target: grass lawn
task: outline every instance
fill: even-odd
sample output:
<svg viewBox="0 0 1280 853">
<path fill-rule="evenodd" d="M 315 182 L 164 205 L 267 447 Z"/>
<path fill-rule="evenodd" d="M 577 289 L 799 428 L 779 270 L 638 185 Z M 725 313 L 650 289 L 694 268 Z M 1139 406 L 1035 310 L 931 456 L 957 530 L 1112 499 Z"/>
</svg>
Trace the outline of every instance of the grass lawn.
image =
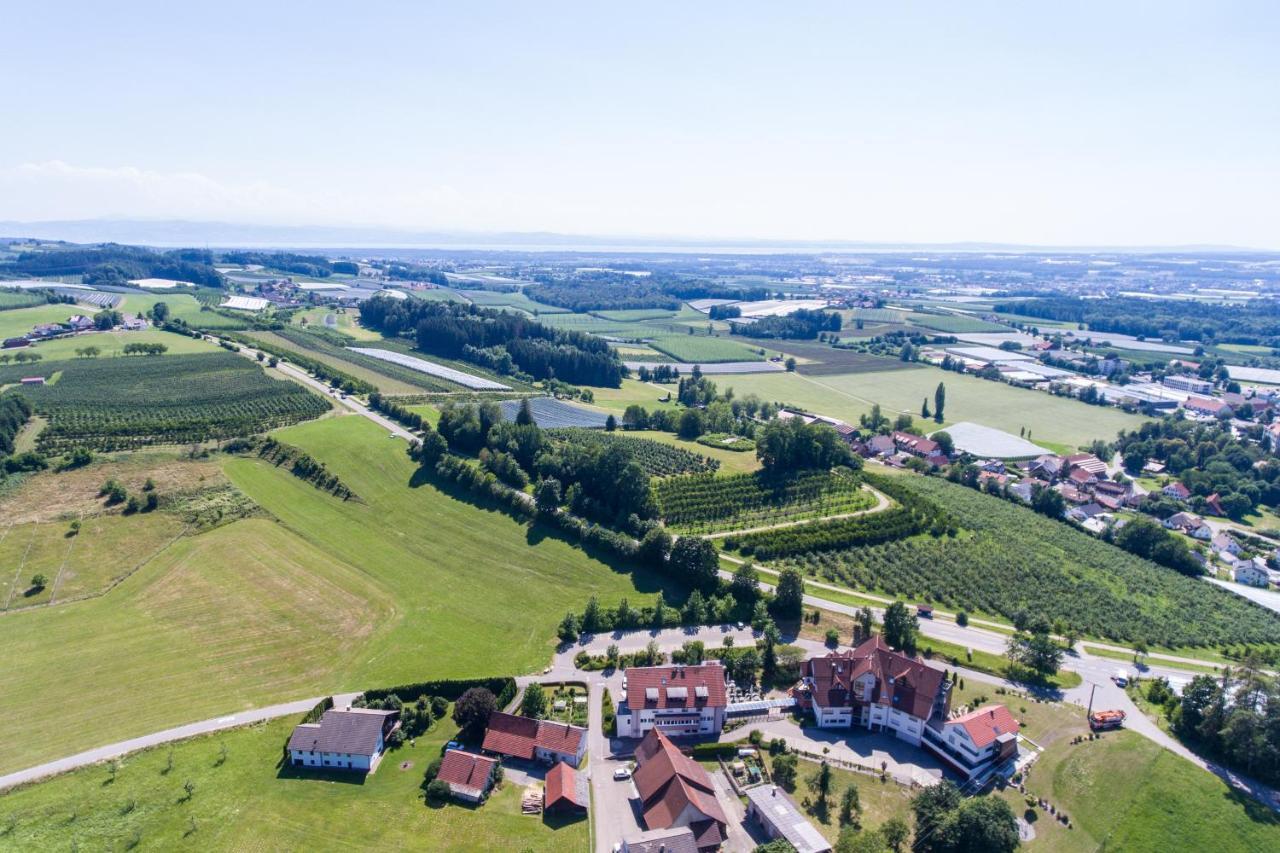
<svg viewBox="0 0 1280 853">
<path fill-rule="evenodd" d="M 214 352 L 218 349 L 217 345 L 207 341 L 160 330 L 134 331 L 113 330 L 105 332 L 97 332 L 41 342 L 35 345 L 31 351 L 41 354 L 47 360 L 69 360 L 77 358 L 76 350 L 92 346 L 101 350 L 99 358 L 122 355 L 124 346 L 131 343 L 160 343 L 168 348 L 168 354 L 184 354 Z"/>
<path fill-rule="evenodd" d="M 524 850 L 584 853 L 588 848 L 588 822 L 584 819 L 561 825 L 520 814 L 521 787 L 507 781 L 479 808 L 453 804 L 436 807 L 426 805 L 420 788 L 425 768 L 457 730 L 447 717 L 413 745 L 388 753 L 376 773 L 358 782 L 347 776 L 298 774 L 280 768 L 281 749 L 297 719 L 285 719 L 182 742 L 173 747 L 173 768 L 166 771 L 171 747 L 163 746 L 125 758 L 114 782 L 101 764 L 0 796 L 0 812 L 17 820 L 2 842 L 17 849 L 62 849 L 74 843 L 82 850 L 123 849 L 137 841 L 137 849 L 246 850 L 430 849 L 456 851 Z M 185 800 L 184 783 L 193 784 L 192 798 Z M 219 764 L 222 746 L 226 747 L 226 761 Z"/>
<path fill-rule="evenodd" d="M 13 735 L 0 748 L 0 773 L 100 745 L 224 713 L 322 693 L 350 680 L 349 673 L 360 666 L 363 642 L 401 612 L 388 593 L 371 583 L 368 578 L 267 519 L 247 519 L 175 542 L 105 595 L 75 603 L 14 613 L 0 620 L 0 684 L 0 728 Z"/>
<path fill-rule="evenodd" d="M 900 817 L 911 827 L 913 823 L 910 808 L 911 790 L 891 780 L 881 782 L 878 777 L 832 766 L 832 785 L 828 808 L 825 813 L 812 806 L 806 807 L 805 800 L 813 798 L 806 783 L 820 768 L 819 763 L 802 758 L 798 761 L 795 791 L 789 792 L 801 810 L 805 812 L 822 835 L 834 844 L 840 833 L 839 815 L 841 798 L 848 787 L 853 786 L 858 789 L 861 808 L 861 825 L 864 831 L 873 831 L 892 817 Z M 764 752 L 765 756 L 772 770 L 773 757 Z"/>
<path fill-rule="evenodd" d="M 719 386 L 732 387 L 739 396 L 752 392 L 766 400 L 786 403 L 854 423 L 878 401 L 889 416 L 902 411 L 918 417 L 922 400 L 928 398 L 932 410 L 933 393 L 940 381 L 946 386 L 946 422 L 972 421 L 1019 435 L 1020 428 L 1030 430 L 1029 441 L 1050 442 L 1076 447 L 1098 438 L 1112 440 L 1119 430 L 1135 428 L 1147 419 L 1112 408 L 1098 407 L 1044 393 L 931 368 L 823 376 L 807 376 L 790 373 L 737 375 L 716 381 Z"/>
<path fill-rule="evenodd" d="M 238 329 L 247 327 L 247 317 L 243 320 L 225 316 L 204 308 L 192 295 L 184 293 L 160 294 L 131 294 L 126 294 L 116 309 L 124 313 L 143 314 L 149 313 L 153 305 L 158 302 L 166 303 L 172 317 L 186 321 L 189 325 L 199 328 L 221 328 Z"/>
<path fill-rule="evenodd" d="M 620 388 L 591 388 L 595 406 L 614 412 L 620 419 L 628 405 L 637 404 L 652 412 L 660 409 L 677 410 L 679 407 L 674 398 L 677 387 L 674 383 L 669 385 L 658 385 L 646 383 L 635 379 L 624 379 Z M 673 401 L 660 402 L 669 392 Z"/>
<path fill-rule="evenodd" d="M 1069 816 L 1075 828 L 1068 830 L 1038 809 L 1037 839 L 1026 846 L 1031 853 L 1099 850 L 1150 851 L 1187 850 L 1252 851 L 1280 849 L 1280 824 L 1275 814 L 1251 799 L 1233 792 L 1220 779 L 1135 733 L 1123 731 L 1105 734 L 1101 739 L 1073 745 L 1064 737 L 1048 748 L 1032 768 L 1027 784 L 1029 794 L 1047 799 Z M 1018 814 L 1027 808 L 1016 790 L 1005 791 Z"/>
<path fill-rule="evenodd" d="M 1144 664 L 1159 666 L 1166 665 L 1179 669 L 1213 674 L 1222 672 L 1222 667 L 1207 662 L 1201 665 L 1178 662 L 1163 661 L 1158 658 L 1149 657 L 1144 659 Z M 1098 647 L 1088 643 L 1083 643 L 1086 651 L 1089 656 L 1105 658 L 1121 661 L 1132 664 L 1135 656 L 1130 652 L 1120 652 Z M 1195 649 L 1179 656 L 1186 656 L 1195 657 Z M 1199 650 L 1202 655 L 1204 650 Z"/>
</svg>

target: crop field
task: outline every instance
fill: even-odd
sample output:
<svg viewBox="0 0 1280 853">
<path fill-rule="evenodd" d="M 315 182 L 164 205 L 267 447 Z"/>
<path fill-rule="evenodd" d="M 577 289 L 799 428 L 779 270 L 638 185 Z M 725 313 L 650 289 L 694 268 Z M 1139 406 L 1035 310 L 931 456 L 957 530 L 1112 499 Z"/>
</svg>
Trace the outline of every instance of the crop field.
<svg viewBox="0 0 1280 853">
<path fill-rule="evenodd" d="M 534 421 L 541 428 L 565 428 L 574 427 L 590 429 L 602 429 L 606 426 L 607 413 L 548 397 L 531 397 L 529 403 Z M 521 400 L 504 400 L 499 403 L 505 420 L 515 421 L 521 405 Z"/>
<path fill-rule="evenodd" d="M 631 340 L 644 338 L 651 334 L 651 330 L 643 326 L 605 319 L 586 314 L 561 313 L 557 314 L 539 316 L 538 321 L 544 325 L 560 329 L 583 332 L 610 337 L 615 337 Z"/>
<path fill-rule="evenodd" d="M 64 605 L 19 611 L 0 618 L 0 683 L 0 726 L 13 737 L 0 747 L 0 773 L 177 724 L 316 694 L 346 680 L 367 640 L 399 612 L 391 597 L 368 577 L 270 521 L 249 518 L 175 541 L 105 595 Z M 276 474 L 319 496 L 323 494 L 284 471 Z"/>
<path fill-rule="evenodd" d="M 655 336 L 649 339 L 649 345 L 654 349 L 682 362 L 690 364 L 699 363 L 756 361 L 763 360 L 757 351 L 727 338 L 719 338 L 702 335 L 672 334 Z"/>
<path fill-rule="evenodd" d="M 656 484 L 655 490 L 662 517 L 671 528 L 679 532 L 701 534 L 754 527 L 861 511 L 871 507 L 877 502 L 872 493 L 862 488 L 858 477 L 849 473 L 808 472 L 781 478 L 768 476 L 761 472 L 719 477 L 707 475 L 669 478 Z"/>
<path fill-rule="evenodd" d="M 815 342 L 788 341 L 783 344 L 786 353 L 804 360 L 797 365 L 796 372 L 809 376 L 824 376 L 853 373 L 921 369 L 920 365 L 896 359 L 862 353 L 847 349 L 842 349 Z"/>
<path fill-rule="evenodd" d="M 1003 430 L 1039 444 L 1050 442 L 1076 448 L 1098 438 L 1112 441 L 1121 429 L 1135 429 L 1147 419 L 1108 407 L 1093 406 L 1070 399 L 928 367 L 918 369 L 821 376 L 780 373 L 736 376 L 722 384 L 733 387 L 738 396 L 752 392 L 766 400 L 788 403 L 811 411 L 857 424 L 860 416 L 870 412 L 873 403 L 879 403 L 887 415 L 904 412 L 918 418 L 922 401 L 927 398 L 932 410 L 934 391 L 940 382 L 946 386 L 945 424 L 951 422 L 968 421 Z"/>
<path fill-rule="evenodd" d="M 435 383 L 423 375 L 423 380 L 432 387 L 428 389 L 419 384 L 414 384 L 370 368 L 333 353 L 346 353 L 343 349 L 328 346 L 316 339 L 314 347 L 298 343 L 274 332 L 256 330 L 242 333 L 246 339 L 280 351 L 285 359 L 303 357 L 315 360 L 372 385 L 385 395 L 405 395 L 420 394 L 426 390 L 444 390 L 452 386 L 445 382 Z M 397 371 L 396 365 L 387 364 L 388 371 Z M 314 339 L 302 338 L 309 343 Z M 323 350 L 317 347 L 324 346 Z"/>
<path fill-rule="evenodd" d="M 437 808 L 424 805 L 421 788 L 425 768 L 458 732 L 447 714 L 427 734 L 389 754 L 377 771 L 357 784 L 335 783 L 340 777 L 295 774 L 278 768 L 281 747 L 300 718 L 287 718 L 177 743 L 172 749 L 172 770 L 167 770 L 171 748 L 161 746 L 126 758 L 114 782 L 106 783 L 107 771 L 96 765 L 32 786 L 0 794 L 0 811 L 16 820 L 3 843 L 24 850 L 58 849 L 73 844 L 84 850 L 127 849 L 136 838 L 140 849 L 195 849 L 212 851 L 378 849 L 399 850 L 420 848 L 428 838 L 432 849 L 477 853 L 492 851 L 532 851 L 536 853 L 582 853 L 590 848 L 588 819 L 560 822 L 521 815 L 520 802 L 524 787 L 508 779 L 478 809 L 452 804 Z M 194 794 L 186 801 L 183 786 L 189 780 Z"/>
<path fill-rule="evenodd" d="M 622 322 L 634 322 L 650 320 L 666 320 L 678 317 L 678 312 L 662 309 L 631 309 L 629 310 L 597 311 L 592 314 L 608 320 Z"/>
<path fill-rule="evenodd" d="M 63 374 L 57 383 L 23 389 L 36 411 L 50 419 L 37 444 L 44 452 L 61 452 L 80 444 L 103 450 L 129 449 L 150 444 L 185 444 L 246 435 L 320 416 L 331 408 L 326 400 L 297 384 L 270 379 L 257 365 L 233 353 L 100 359 L 41 364 L 43 370 L 62 366 Z"/>
<path fill-rule="evenodd" d="M 675 475 L 713 472 L 720 467 L 719 461 L 689 449 L 673 446 L 632 434 L 570 428 L 556 430 L 549 435 L 553 440 L 570 442 L 578 445 L 619 446 L 627 449 L 650 477 L 669 477 Z"/>
<path fill-rule="evenodd" d="M 1001 332 L 1010 330 L 1006 326 L 985 321 L 975 317 L 956 314 L 931 314 L 913 313 L 908 316 L 909 322 L 917 326 L 945 333 L 972 333 Z"/>
<path fill-rule="evenodd" d="M 556 314 L 569 313 L 568 309 L 534 301 L 520 291 L 507 292 L 480 290 L 463 290 L 461 294 L 474 304 L 485 307 L 517 309 L 531 315 Z"/>
<path fill-rule="evenodd" d="M 438 379 L 442 379 L 472 390 L 511 390 L 510 386 L 447 367 L 423 358 L 409 355 L 391 350 L 375 348 L 351 347 L 351 352 L 403 367 Z"/>
<path fill-rule="evenodd" d="M 957 536 L 915 535 L 871 546 L 796 556 L 784 561 L 817 578 L 847 584 L 852 588 L 932 600 L 950 608 L 993 613 L 1010 620 L 1020 611 L 1042 614 L 1052 621 L 1059 619 L 1089 635 L 1127 642 L 1143 640 L 1156 647 L 1217 646 L 1229 643 L 1272 643 L 1280 641 L 1280 616 L 1215 587 L 1136 557 L 1096 538 L 1018 505 L 939 478 L 908 476 L 894 478 L 895 487 L 943 509 L 960 529 Z M 874 519 L 885 522 L 890 512 L 875 514 Z M 767 548 L 785 539 L 764 540 Z"/>
<path fill-rule="evenodd" d="M 39 342 L 27 351 L 41 354 L 44 359 L 52 361 L 75 359 L 79 357 L 76 351 L 95 346 L 99 351 L 99 358 L 123 355 L 124 346 L 131 343 L 157 343 L 168 347 L 167 355 L 173 355 L 218 352 L 218 346 L 205 340 L 159 330 L 135 331 L 115 330 L 80 334 L 74 336 Z"/>
<path fill-rule="evenodd" d="M 462 386 L 440 377 L 430 375 L 403 365 L 367 355 L 345 345 L 346 341 L 334 332 L 309 331 L 299 328 L 287 327 L 268 334 L 285 339 L 285 346 L 369 382 L 385 393 L 409 394 L 426 392 L 449 392 L 462 390 Z M 379 341 L 380 349 L 391 349 L 388 342 Z M 249 333 L 254 336 L 261 333 Z"/>
<path fill-rule="evenodd" d="M 135 569 L 143 561 L 161 550 L 183 532 L 184 524 L 174 516 L 160 511 L 127 515 L 115 514 L 90 517 L 82 520 L 79 534 L 71 535 L 68 522 L 25 523 L 0 528 L 0 594 L 6 610 L 49 604 L 62 604 L 99 593 Z M 36 574 L 46 575 L 47 583 L 43 589 L 33 590 L 29 581 Z"/>
<path fill-rule="evenodd" d="M 19 290 L 0 290 L 0 311 L 12 310 L 47 304 L 43 296 L 34 294 Z"/>
<path fill-rule="evenodd" d="M 504 385 L 514 391 L 533 391 L 534 387 L 511 376 L 500 374 L 470 362 L 459 359 L 451 359 L 430 353 L 429 360 L 435 364 L 453 369 L 466 375 Z M 415 378 L 421 382 L 433 381 L 439 383 L 439 391 L 459 393 L 470 393 L 468 389 L 435 377 L 355 353 L 348 349 L 341 350 L 345 356 L 379 369 L 389 368 L 398 371 L 395 375 L 405 374 Z M 416 349 L 409 340 L 402 338 L 385 338 L 378 342 L 378 348 L 420 359 L 426 354 Z"/>
</svg>

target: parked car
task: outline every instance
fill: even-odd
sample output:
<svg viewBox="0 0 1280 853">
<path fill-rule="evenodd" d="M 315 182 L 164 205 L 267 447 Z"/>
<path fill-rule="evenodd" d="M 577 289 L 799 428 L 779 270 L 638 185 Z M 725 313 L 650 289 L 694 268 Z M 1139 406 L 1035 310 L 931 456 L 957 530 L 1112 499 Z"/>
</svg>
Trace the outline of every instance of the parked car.
<svg viewBox="0 0 1280 853">
<path fill-rule="evenodd" d="M 461 749 L 463 745 L 459 742 L 455 741 L 449 741 L 446 745 L 446 750 L 450 750 Z"/>
<path fill-rule="evenodd" d="M 613 776 L 614 780 L 623 781 L 630 779 L 632 775 L 632 773 L 629 767 L 624 765 L 615 769 Z"/>
<path fill-rule="evenodd" d="M 1118 686 L 1122 687 L 1126 687 L 1128 683 L 1128 676 L 1127 672 L 1119 668 L 1113 675 L 1112 678 L 1113 682 Z"/>
</svg>

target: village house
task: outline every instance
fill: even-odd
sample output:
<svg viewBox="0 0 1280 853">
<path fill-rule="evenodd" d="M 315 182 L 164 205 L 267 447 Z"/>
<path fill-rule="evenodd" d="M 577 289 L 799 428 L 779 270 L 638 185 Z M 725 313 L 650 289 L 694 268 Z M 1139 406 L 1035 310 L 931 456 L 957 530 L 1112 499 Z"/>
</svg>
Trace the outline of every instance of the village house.
<svg viewBox="0 0 1280 853">
<path fill-rule="evenodd" d="M 1060 457 L 1052 455 L 1043 455 L 1030 462 L 1027 469 L 1030 475 L 1051 482 L 1055 480 L 1061 475 L 1064 465 L 1064 460 Z"/>
<path fill-rule="evenodd" d="M 1220 498 L 1219 494 L 1215 492 L 1204 499 L 1204 507 L 1210 514 L 1221 517 L 1227 515 L 1220 502 Z"/>
<path fill-rule="evenodd" d="M 931 724 L 925 731 L 925 745 L 936 754 L 969 780 L 1005 762 L 1016 759 L 1018 753 L 1017 740 L 1020 727 L 1007 707 L 994 703 L 946 721 L 942 726 Z"/>
<path fill-rule="evenodd" d="M 1190 397 L 1183 404 L 1184 409 L 1195 414 L 1210 417 L 1218 417 L 1222 415 L 1230 415 L 1231 411 L 1230 407 L 1223 401 L 1209 398 Z"/>
<path fill-rule="evenodd" d="M 728 701 L 725 668 L 717 662 L 693 666 L 680 665 L 656 667 L 628 668 L 625 673 L 627 686 L 626 697 L 618 706 L 616 712 L 617 733 L 622 737 L 643 737 L 656 726 L 670 736 L 718 734 L 723 728 Z"/>
<path fill-rule="evenodd" d="M 581 762 L 587 747 L 587 729 L 567 724 L 496 712 L 490 716 L 482 746 L 483 751 L 525 760 L 536 760 L 546 763 L 564 762 L 576 768 Z"/>
<path fill-rule="evenodd" d="M 1218 553 L 1228 553 L 1234 556 L 1238 556 L 1241 552 L 1241 547 L 1235 538 L 1224 532 L 1220 532 L 1212 537 L 1211 544 L 1212 549 Z"/>
<path fill-rule="evenodd" d="M 941 449 L 937 442 L 927 438 L 900 431 L 894 431 L 891 436 L 896 449 L 909 455 L 928 460 L 941 454 Z"/>
<path fill-rule="evenodd" d="M 868 439 L 865 443 L 866 451 L 865 455 L 869 457 L 874 456 L 884 456 L 893 453 L 895 449 L 894 443 L 891 437 L 883 435 L 877 435 Z"/>
<path fill-rule="evenodd" d="M 75 332 L 89 331 L 95 328 L 94 319 L 83 315 L 74 315 L 68 319 L 65 325 Z"/>
<path fill-rule="evenodd" d="M 1092 475 L 1096 480 L 1103 479 L 1107 476 L 1105 463 L 1092 454 L 1088 453 L 1081 453 L 1068 456 L 1064 460 L 1065 467 L 1068 472 L 1073 472 L 1078 469 L 1085 471 Z"/>
<path fill-rule="evenodd" d="M 399 711 L 362 708 L 350 708 L 345 710 L 327 709 L 318 723 L 303 723 L 295 727 L 288 744 L 291 765 L 295 767 L 340 769 L 367 772 L 375 770 L 385 747 L 385 739 L 399 724 Z"/>
<path fill-rule="evenodd" d="M 640 798 L 644 825 L 650 830 L 686 827 L 692 831 L 698 850 L 716 850 L 725 839 L 728 820 L 718 800 L 713 782 L 705 769 L 695 761 L 683 755 L 658 727 L 650 729 L 636 749 L 633 781 Z"/>
<path fill-rule="evenodd" d="M 1269 584 L 1270 576 L 1265 563 L 1260 557 L 1252 560 L 1239 560 L 1232 569 L 1232 580 L 1238 583 L 1255 587 L 1266 588 Z"/>
<path fill-rule="evenodd" d="M 1191 495 L 1190 490 L 1180 482 L 1175 481 L 1165 486 L 1161 489 L 1161 494 L 1179 501 L 1186 501 Z"/>
<path fill-rule="evenodd" d="M 623 840 L 619 853 L 696 853 L 699 849 L 693 832 L 687 827 L 675 827 L 665 829 L 649 830 Z"/>
<path fill-rule="evenodd" d="M 1071 469 L 1067 479 L 1069 483 L 1078 489 L 1083 490 L 1096 484 L 1098 480 L 1097 475 L 1094 474 L 1082 467 L 1076 467 Z"/>
<path fill-rule="evenodd" d="M 586 813 L 590 802 L 587 776 L 578 772 L 567 763 L 561 762 L 554 765 L 545 775 L 544 804 L 544 812 L 550 814 L 581 815 Z"/>
<path fill-rule="evenodd" d="M 463 801 L 478 803 L 485 799 L 493 783 L 498 761 L 495 759 L 455 749 L 445 751 L 436 777 L 449 785 L 452 796 Z"/>
<path fill-rule="evenodd" d="M 1212 536 L 1212 530 L 1203 520 L 1200 516 L 1187 512 L 1178 512 L 1163 521 L 1163 525 L 1166 529 L 1175 530 L 1201 540 L 1210 540 Z"/>
</svg>

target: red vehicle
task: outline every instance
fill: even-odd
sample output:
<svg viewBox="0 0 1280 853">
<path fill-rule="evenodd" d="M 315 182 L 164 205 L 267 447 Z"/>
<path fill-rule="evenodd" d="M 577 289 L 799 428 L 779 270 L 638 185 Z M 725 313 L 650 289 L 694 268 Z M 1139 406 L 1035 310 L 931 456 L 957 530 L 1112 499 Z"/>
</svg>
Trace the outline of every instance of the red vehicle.
<svg viewBox="0 0 1280 853">
<path fill-rule="evenodd" d="M 1091 713 L 1089 716 L 1089 723 L 1092 730 L 1099 731 L 1120 728 L 1123 724 L 1126 717 L 1126 712 L 1122 710 L 1104 710 Z"/>
</svg>

